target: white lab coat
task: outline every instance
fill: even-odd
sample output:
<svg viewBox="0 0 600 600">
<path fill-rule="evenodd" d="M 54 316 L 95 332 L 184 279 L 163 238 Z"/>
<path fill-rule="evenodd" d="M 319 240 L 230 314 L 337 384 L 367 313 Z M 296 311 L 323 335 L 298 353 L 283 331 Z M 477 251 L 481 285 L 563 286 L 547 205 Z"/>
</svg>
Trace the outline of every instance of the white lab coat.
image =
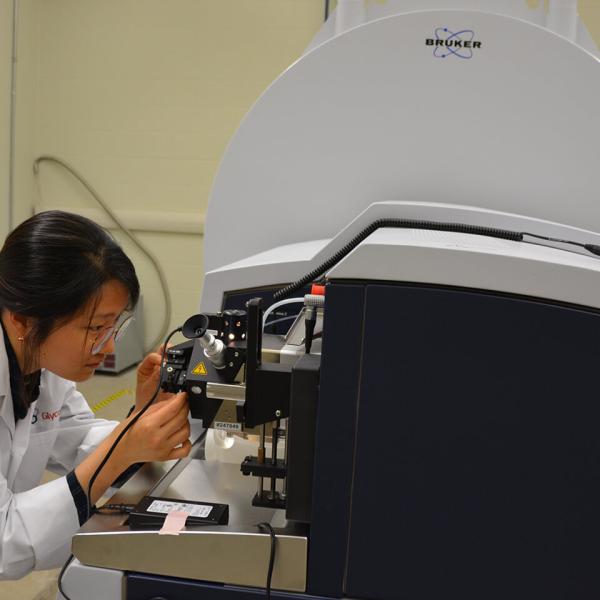
<svg viewBox="0 0 600 600">
<path fill-rule="evenodd" d="M 0 332 L 0 579 L 17 579 L 36 569 L 47 569 L 60 566 L 69 556 L 72 537 L 79 528 L 78 515 L 65 476 L 111 432 L 118 423 L 94 418 L 83 396 L 77 391 L 74 383 L 63 379 L 46 370 L 42 370 L 39 397 L 31 406 L 26 417 L 15 424 L 9 374 L 8 360 L 3 337 Z M 45 468 L 64 476 L 39 486 Z"/>
</svg>

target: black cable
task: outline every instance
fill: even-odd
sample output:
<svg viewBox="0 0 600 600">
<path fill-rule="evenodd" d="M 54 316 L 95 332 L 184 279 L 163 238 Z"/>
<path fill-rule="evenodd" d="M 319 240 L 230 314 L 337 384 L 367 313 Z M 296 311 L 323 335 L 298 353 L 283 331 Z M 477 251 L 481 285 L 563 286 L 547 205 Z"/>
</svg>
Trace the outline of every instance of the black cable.
<svg viewBox="0 0 600 600">
<path fill-rule="evenodd" d="M 271 540 L 270 554 L 268 570 L 266 584 L 266 596 L 267 600 L 270 600 L 271 596 L 271 581 L 273 572 L 276 550 L 277 540 L 276 536 L 272 527 L 269 523 L 263 522 L 256 525 L 261 530 L 265 530 L 270 534 Z"/>
<path fill-rule="evenodd" d="M 151 398 L 140 411 L 127 425 L 119 435 L 112 445 L 90 480 L 88 487 L 87 500 L 87 520 L 92 514 L 99 510 L 91 506 L 91 490 L 94 482 L 104 466 L 125 434 L 148 409 L 157 397 L 160 390 L 164 365 L 164 361 L 168 343 L 173 335 L 181 330 L 181 326 L 171 332 L 167 337 L 164 344 L 161 359 L 161 364 L 159 372 L 159 379 L 157 388 Z M 75 557 L 71 554 L 67 561 L 62 568 L 58 578 L 58 587 L 61 593 L 68 600 L 70 600 L 62 589 L 62 578 L 66 569 Z"/>
<path fill-rule="evenodd" d="M 71 563 L 74 559 L 74 555 L 71 553 L 69 557 L 63 566 L 58 577 L 58 587 L 59 591 L 66 600 L 71 600 L 69 596 L 65 592 L 62 586 L 62 579 L 65 572 L 67 568 Z"/>
<path fill-rule="evenodd" d="M 330 4 L 329 0 L 325 0 L 324 15 L 324 21 L 328 21 L 327 20 L 329 16 L 329 4 Z"/>
<path fill-rule="evenodd" d="M 305 348 L 305 354 L 310 354 L 311 349 L 314 336 L 314 332 L 317 319 L 317 308 L 314 306 L 307 306 L 305 313 L 305 336 L 304 340 Z"/>
<path fill-rule="evenodd" d="M 181 326 L 170 332 L 164 343 L 162 354 L 157 388 L 151 398 L 144 406 L 126 426 L 120 433 L 110 448 L 91 478 L 88 486 L 87 501 L 88 499 L 87 514 L 88 520 L 94 509 L 91 504 L 91 493 L 92 487 L 99 474 L 123 437 L 129 430 L 148 409 L 152 404 L 160 392 L 166 352 L 168 343 L 173 335 L 181 330 Z"/>
<path fill-rule="evenodd" d="M 103 505 L 95 510 L 98 513 L 104 513 L 104 511 L 109 511 L 105 514 L 128 514 L 132 512 L 135 507 L 135 505 L 120 503 L 115 504 L 109 503 Z"/>
<path fill-rule="evenodd" d="M 480 235 L 513 241 L 523 241 L 524 236 L 559 243 L 567 244 L 583 248 L 592 254 L 600 256 L 600 245 L 582 243 L 523 232 L 517 232 L 494 228 L 456 223 L 387 218 L 383 218 L 375 221 L 366 227 L 332 256 L 303 277 L 279 290 L 273 295 L 273 300 L 277 301 L 290 295 L 322 275 L 340 261 L 363 241 L 378 229 L 384 227 L 418 229 Z"/>
<path fill-rule="evenodd" d="M 318 332 L 317 332 L 312 335 L 312 339 L 313 341 L 322 338 L 322 330 Z M 304 338 L 301 340 L 301 344 L 305 344 L 306 342 L 306 338 Z"/>
<path fill-rule="evenodd" d="M 592 244 L 586 244 L 569 240 L 544 236 L 527 232 L 523 232 L 523 236 L 531 237 L 542 240 L 571 245 L 583 248 L 592 254 L 600 256 L 600 245 Z"/>
<path fill-rule="evenodd" d="M 88 487 L 87 500 L 87 520 L 92 514 L 98 510 L 91 505 L 91 490 L 94 482 L 104 466 L 125 434 L 148 409 L 157 397 L 160 390 L 164 365 L 164 361 L 168 343 L 173 335 L 181 330 L 181 326 L 171 332 L 167 337 L 164 344 L 161 359 L 161 364 L 159 372 L 159 379 L 157 388 L 151 398 L 140 411 L 127 425 L 119 435 L 112 445 L 90 480 Z M 61 570 L 58 579 L 58 586 L 61 593 L 65 596 L 66 600 L 70 600 L 62 589 L 62 578 L 66 569 L 75 557 L 71 554 L 69 558 Z"/>
</svg>

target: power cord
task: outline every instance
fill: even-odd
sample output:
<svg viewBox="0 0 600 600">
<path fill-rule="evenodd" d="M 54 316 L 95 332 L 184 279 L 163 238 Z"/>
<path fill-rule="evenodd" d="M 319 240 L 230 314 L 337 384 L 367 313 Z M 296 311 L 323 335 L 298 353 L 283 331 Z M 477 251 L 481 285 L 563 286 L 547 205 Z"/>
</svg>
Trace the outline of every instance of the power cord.
<svg viewBox="0 0 600 600">
<path fill-rule="evenodd" d="M 92 186 L 75 168 L 65 161 L 57 157 L 50 155 L 43 155 L 34 160 L 33 169 L 36 178 L 39 173 L 39 164 L 42 162 L 52 162 L 59 165 L 77 179 L 115 223 L 131 241 L 148 259 L 155 269 L 159 278 L 165 302 L 165 308 L 163 324 L 159 333 L 146 352 L 150 352 L 159 345 L 160 341 L 166 334 L 171 319 L 172 305 L 165 274 L 158 260 L 137 238 L 124 224 L 105 201 L 101 197 Z M 41 198 L 41 189 L 39 192 Z"/>
<path fill-rule="evenodd" d="M 169 342 L 173 335 L 181 331 L 182 327 L 178 327 L 169 333 L 164 343 L 161 358 L 161 364 L 159 372 L 159 379 L 157 387 L 154 393 L 148 402 L 144 406 L 131 420 L 124 428 L 113 443 L 102 461 L 91 478 L 88 486 L 87 495 L 88 502 L 87 509 L 87 517 L 89 518 L 93 512 L 93 508 L 91 504 L 91 489 L 101 471 L 119 443 L 124 436 L 139 419 L 150 407 L 160 392 L 162 376 L 164 368 L 166 350 Z"/>
<path fill-rule="evenodd" d="M 271 600 L 271 584 L 277 545 L 277 538 L 273 529 L 269 523 L 263 522 L 256 525 L 260 530 L 269 533 L 271 540 L 269 562 L 266 584 L 265 588 L 266 592 L 266 599 Z M 60 593 L 64 596 L 65 600 L 71 600 L 69 596 L 64 592 L 62 585 L 62 578 L 67 568 L 74 559 L 74 555 L 72 553 L 65 564 L 62 568 L 58 578 L 58 586 Z M 116 505 L 104 505 L 102 509 L 110 507 L 126 507 L 128 513 L 134 508 L 132 505 L 114 504 Z"/>
<path fill-rule="evenodd" d="M 101 513 L 108 511 L 106 514 L 129 514 L 135 509 L 135 505 L 120 503 L 108 503 L 96 508 L 96 512 Z"/>
<path fill-rule="evenodd" d="M 102 469 L 125 434 L 150 407 L 160 392 L 165 360 L 165 355 L 169 342 L 173 335 L 182 330 L 180 326 L 169 333 L 163 346 L 162 354 L 157 387 L 153 395 L 140 411 L 125 427 L 113 443 L 102 461 L 94 473 L 89 483 L 87 493 L 87 518 L 89 519 L 91 515 L 99 510 L 91 505 L 91 490 L 94 483 Z M 66 600 L 71 600 L 62 588 L 62 579 L 67 568 L 74 558 L 74 554 L 71 554 L 61 569 L 58 579 L 58 586 L 60 593 L 64 596 Z M 113 506 L 124 507 L 129 505 L 115 505 Z"/>
<path fill-rule="evenodd" d="M 69 596 L 65 592 L 62 586 L 62 579 L 66 570 L 71 563 L 75 557 L 71 553 L 69 557 L 63 566 L 58 577 L 58 588 L 61 595 L 67 600 L 71 600 Z"/>
<path fill-rule="evenodd" d="M 275 559 L 277 542 L 277 538 L 273 529 L 271 525 L 265 522 L 257 523 L 257 527 L 262 531 L 265 531 L 269 533 L 271 538 L 270 554 L 268 570 L 266 584 L 266 599 L 269 600 L 271 599 L 271 583 Z"/>
<path fill-rule="evenodd" d="M 274 300 L 279 301 L 317 279 L 334 266 L 362 242 L 379 228 L 406 228 L 461 233 L 485 236 L 519 242 L 524 242 L 526 237 L 557 243 L 565 244 L 582 248 L 595 255 L 600 257 L 600 245 L 583 243 L 524 232 L 517 232 L 494 228 L 456 223 L 414 220 L 391 218 L 382 218 L 373 222 L 357 234 L 337 252 L 303 277 L 279 290 L 273 296 Z"/>
<path fill-rule="evenodd" d="M 310 354 L 311 349 L 314 337 L 314 332 L 317 319 L 317 306 L 306 306 L 305 319 L 305 336 L 304 340 L 305 348 L 305 353 Z"/>
</svg>

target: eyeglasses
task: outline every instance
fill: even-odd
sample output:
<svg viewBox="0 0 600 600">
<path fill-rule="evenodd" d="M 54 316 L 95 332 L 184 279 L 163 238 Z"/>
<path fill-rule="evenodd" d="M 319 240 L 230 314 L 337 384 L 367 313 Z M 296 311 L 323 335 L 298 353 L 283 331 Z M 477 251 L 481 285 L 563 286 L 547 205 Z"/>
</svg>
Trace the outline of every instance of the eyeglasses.
<svg viewBox="0 0 600 600">
<path fill-rule="evenodd" d="M 122 317 L 120 321 L 113 326 L 104 330 L 99 331 L 92 347 L 91 353 L 94 355 L 100 353 L 103 347 L 113 335 L 115 342 L 122 338 L 131 323 L 134 319 L 134 315 L 128 314 Z"/>
</svg>

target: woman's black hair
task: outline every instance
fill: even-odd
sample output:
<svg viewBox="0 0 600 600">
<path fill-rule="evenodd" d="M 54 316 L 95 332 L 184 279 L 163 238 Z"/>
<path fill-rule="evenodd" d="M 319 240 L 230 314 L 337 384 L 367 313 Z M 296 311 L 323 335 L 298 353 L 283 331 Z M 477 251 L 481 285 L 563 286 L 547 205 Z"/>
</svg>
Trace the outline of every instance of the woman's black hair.
<svg viewBox="0 0 600 600">
<path fill-rule="evenodd" d="M 110 280 L 116 280 L 124 286 L 129 295 L 129 309 L 135 307 L 139 297 L 139 284 L 133 264 L 113 238 L 97 224 L 82 216 L 60 211 L 47 211 L 35 215 L 22 223 L 9 234 L 0 253 L 0 312 L 6 308 L 11 312 L 33 318 L 34 324 L 24 341 L 25 373 L 37 366 L 37 353 L 41 345 L 55 328 L 79 313 L 92 301 L 97 300 L 101 287 Z"/>
</svg>

